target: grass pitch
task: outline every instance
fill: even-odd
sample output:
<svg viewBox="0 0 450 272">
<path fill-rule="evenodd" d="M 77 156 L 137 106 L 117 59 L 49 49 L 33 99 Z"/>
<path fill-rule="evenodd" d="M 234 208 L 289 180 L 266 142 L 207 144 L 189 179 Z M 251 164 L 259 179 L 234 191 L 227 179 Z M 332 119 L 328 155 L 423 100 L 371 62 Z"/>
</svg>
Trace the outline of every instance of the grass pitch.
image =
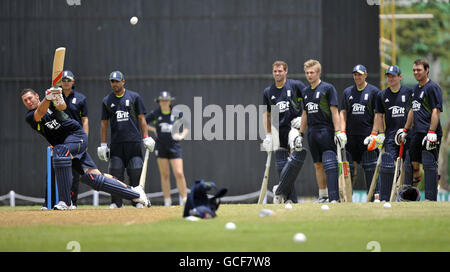
<svg viewBox="0 0 450 272">
<path fill-rule="evenodd" d="M 189 221 L 182 218 L 183 206 L 168 207 L 156 206 L 146 209 L 137 209 L 130 207 L 111 211 L 105 207 L 80 206 L 76 211 L 40 211 L 38 207 L 0 207 L 0 251 L 5 252 L 68 252 L 73 250 L 71 241 L 76 241 L 81 252 L 255 252 L 368 252 L 374 250 L 385 252 L 450 252 L 450 202 L 402 202 L 392 204 L 392 208 L 384 208 L 382 203 L 349 203 L 327 204 L 330 210 L 321 210 L 321 204 L 294 204 L 292 209 L 285 209 L 285 205 L 223 204 L 219 207 L 217 218 L 195 221 Z M 263 208 L 274 210 L 277 215 L 269 217 L 259 217 L 259 211 Z M 304 233 L 308 239 L 304 242 L 295 244 L 292 237 L 299 232 Z M 235 222 L 236 230 L 227 230 L 224 225 L 228 222 Z"/>
</svg>

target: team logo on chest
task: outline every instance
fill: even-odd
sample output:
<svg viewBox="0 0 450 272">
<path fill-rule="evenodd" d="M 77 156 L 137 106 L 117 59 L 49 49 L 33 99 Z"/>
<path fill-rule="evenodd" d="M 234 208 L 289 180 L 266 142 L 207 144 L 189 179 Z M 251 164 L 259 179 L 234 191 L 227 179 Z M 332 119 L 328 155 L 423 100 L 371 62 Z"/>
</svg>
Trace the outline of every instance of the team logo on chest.
<svg viewBox="0 0 450 272">
<path fill-rule="evenodd" d="M 277 108 L 278 106 L 279 112 L 280 113 L 282 113 L 289 110 L 289 101 L 281 101 L 276 104 Z"/>
<path fill-rule="evenodd" d="M 306 109 L 308 113 L 308 114 L 313 113 L 317 113 L 319 110 L 319 105 L 316 103 L 312 102 L 308 102 L 306 105 Z"/>
<path fill-rule="evenodd" d="M 359 104 L 360 103 L 356 103 L 352 105 L 352 114 L 356 115 L 360 115 L 365 113 L 365 105 Z"/>
<path fill-rule="evenodd" d="M 123 111 L 116 111 L 116 118 L 117 122 L 128 121 L 129 119 L 129 112 Z"/>
<path fill-rule="evenodd" d="M 161 132 L 166 133 L 171 133 L 172 131 L 172 126 L 173 128 L 172 124 L 167 123 L 163 122 L 165 123 L 161 123 L 159 124 L 161 128 Z"/>
<path fill-rule="evenodd" d="M 416 100 L 415 99 L 412 103 L 412 110 L 415 111 L 419 111 L 421 107 L 421 103 Z"/>
<path fill-rule="evenodd" d="M 56 130 L 60 128 L 61 125 L 56 121 L 58 120 L 53 119 L 55 120 L 50 121 L 45 123 L 45 126 L 52 130 Z"/>
<path fill-rule="evenodd" d="M 397 106 L 393 106 L 388 109 L 391 111 L 391 116 L 394 117 L 404 117 L 405 115 L 405 109 L 406 108 Z"/>
</svg>

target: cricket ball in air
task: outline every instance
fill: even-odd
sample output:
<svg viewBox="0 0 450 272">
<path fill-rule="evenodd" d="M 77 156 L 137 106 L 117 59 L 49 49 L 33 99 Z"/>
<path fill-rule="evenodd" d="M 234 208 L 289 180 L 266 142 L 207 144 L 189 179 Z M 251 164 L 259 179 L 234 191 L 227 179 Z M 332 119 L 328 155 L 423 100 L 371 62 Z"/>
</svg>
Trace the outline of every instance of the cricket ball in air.
<svg viewBox="0 0 450 272">
<path fill-rule="evenodd" d="M 226 223 L 225 228 L 229 230 L 235 230 L 236 228 L 236 227 L 235 223 L 231 222 L 227 222 L 229 223 Z"/>
<path fill-rule="evenodd" d="M 305 242 L 307 240 L 305 235 L 302 233 L 296 233 L 293 238 L 294 242 Z"/>
<path fill-rule="evenodd" d="M 135 16 L 134 16 L 130 19 L 130 23 L 133 25 L 137 24 L 138 20 L 139 19 Z"/>
</svg>

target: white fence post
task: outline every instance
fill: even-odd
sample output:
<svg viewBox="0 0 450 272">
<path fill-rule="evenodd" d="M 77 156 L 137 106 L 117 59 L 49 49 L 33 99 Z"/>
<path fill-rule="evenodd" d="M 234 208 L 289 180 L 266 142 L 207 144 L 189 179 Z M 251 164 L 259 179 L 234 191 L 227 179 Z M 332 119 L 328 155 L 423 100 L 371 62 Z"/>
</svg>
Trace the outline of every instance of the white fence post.
<svg viewBox="0 0 450 272">
<path fill-rule="evenodd" d="M 95 190 L 93 190 L 93 206 L 98 206 L 99 204 L 99 192 Z"/>
<path fill-rule="evenodd" d="M 9 193 L 10 202 L 10 206 L 13 207 L 15 207 L 15 193 L 12 189 Z"/>
</svg>

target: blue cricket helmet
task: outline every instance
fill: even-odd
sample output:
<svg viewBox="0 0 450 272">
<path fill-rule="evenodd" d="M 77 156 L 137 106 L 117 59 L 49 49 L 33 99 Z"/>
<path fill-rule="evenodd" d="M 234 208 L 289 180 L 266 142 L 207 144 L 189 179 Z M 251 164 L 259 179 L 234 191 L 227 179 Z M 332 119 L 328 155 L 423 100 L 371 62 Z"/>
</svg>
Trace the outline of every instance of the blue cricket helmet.
<svg viewBox="0 0 450 272">
<path fill-rule="evenodd" d="M 420 199 L 420 192 L 418 188 L 411 185 L 403 185 L 402 189 L 399 192 L 396 199 L 397 202 L 410 201 L 419 201 Z"/>
<path fill-rule="evenodd" d="M 226 195 L 227 189 L 223 188 L 217 191 L 217 187 L 213 181 L 196 180 L 194 185 L 191 190 L 187 198 L 183 214 L 183 217 L 194 216 L 205 219 L 209 218 L 213 218 L 217 216 L 216 212 L 220 204 L 220 198 Z M 214 189 L 218 192 L 211 198 L 208 198 L 207 191 Z"/>
</svg>

